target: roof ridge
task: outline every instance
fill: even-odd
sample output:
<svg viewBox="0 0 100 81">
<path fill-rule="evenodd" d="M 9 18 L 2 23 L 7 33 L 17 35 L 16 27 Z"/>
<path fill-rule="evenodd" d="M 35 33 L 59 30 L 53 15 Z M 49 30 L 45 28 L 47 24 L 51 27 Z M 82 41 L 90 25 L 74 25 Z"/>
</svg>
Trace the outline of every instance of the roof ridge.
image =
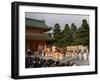
<svg viewBox="0 0 100 81">
<path fill-rule="evenodd" d="M 30 18 L 25 18 L 28 19 L 37 21 L 44 22 L 46 21 L 44 20 L 45 19 L 41 20 Z"/>
</svg>

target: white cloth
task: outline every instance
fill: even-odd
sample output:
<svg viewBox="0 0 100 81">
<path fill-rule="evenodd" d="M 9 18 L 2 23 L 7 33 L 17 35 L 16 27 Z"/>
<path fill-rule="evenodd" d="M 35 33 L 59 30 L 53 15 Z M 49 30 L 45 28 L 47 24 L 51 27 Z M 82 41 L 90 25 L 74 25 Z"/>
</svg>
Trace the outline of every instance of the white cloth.
<svg viewBox="0 0 100 81">
<path fill-rule="evenodd" d="M 83 55 L 83 59 L 86 60 L 87 60 L 87 53 L 84 53 Z"/>
</svg>

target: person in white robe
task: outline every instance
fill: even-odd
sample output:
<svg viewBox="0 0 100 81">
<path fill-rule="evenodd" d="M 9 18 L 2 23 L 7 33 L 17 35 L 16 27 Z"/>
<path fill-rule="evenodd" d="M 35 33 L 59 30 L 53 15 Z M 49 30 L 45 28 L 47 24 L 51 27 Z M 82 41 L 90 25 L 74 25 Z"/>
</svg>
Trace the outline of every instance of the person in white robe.
<svg viewBox="0 0 100 81">
<path fill-rule="evenodd" d="M 79 52 L 79 60 L 82 60 L 82 52 Z"/>
<path fill-rule="evenodd" d="M 83 55 L 84 62 L 85 61 L 86 61 L 88 57 L 87 58 L 87 54 L 86 51 Z"/>
</svg>

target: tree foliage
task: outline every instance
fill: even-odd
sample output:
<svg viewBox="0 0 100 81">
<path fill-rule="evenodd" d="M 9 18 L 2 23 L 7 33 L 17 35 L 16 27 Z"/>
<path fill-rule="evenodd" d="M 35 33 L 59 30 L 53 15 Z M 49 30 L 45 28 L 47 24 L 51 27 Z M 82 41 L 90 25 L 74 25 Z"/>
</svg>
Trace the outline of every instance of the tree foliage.
<svg viewBox="0 0 100 81">
<path fill-rule="evenodd" d="M 82 22 L 81 27 L 77 27 L 73 22 L 70 27 L 69 24 L 65 24 L 65 26 L 63 30 L 61 30 L 61 28 L 59 24 L 57 22 L 54 26 L 53 32 L 53 36 L 55 40 L 54 44 L 57 46 L 62 47 L 64 47 L 72 45 L 85 45 L 89 46 L 89 26 L 87 20 L 83 19 Z"/>
<path fill-rule="evenodd" d="M 89 26 L 86 20 L 84 20 L 86 19 L 82 20 L 82 24 L 78 31 L 78 43 L 84 45 L 88 45 L 89 47 Z"/>
<path fill-rule="evenodd" d="M 54 45 L 59 46 L 60 41 L 59 43 L 59 41 L 62 37 L 61 32 L 62 34 L 61 29 L 61 28 L 59 24 L 57 22 L 54 26 L 53 32 L 53 36 L 55 40 L 54 41 Z"/>
<path fill-rule="evenodd" d="M 61 28 L 59 24 L 57 22 L 54 27 L 53 32 L 55 40 L 57 40 L 61 39 Z"/>
</svg>

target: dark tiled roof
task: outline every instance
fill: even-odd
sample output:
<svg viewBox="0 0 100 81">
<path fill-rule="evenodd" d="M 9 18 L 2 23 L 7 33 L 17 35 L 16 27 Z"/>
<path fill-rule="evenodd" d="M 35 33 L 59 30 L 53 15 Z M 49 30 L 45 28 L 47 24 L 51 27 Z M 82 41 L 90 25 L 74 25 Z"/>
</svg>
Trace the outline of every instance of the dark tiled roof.
<svg viewBox="0 0 100 81">
<path fill-rule="evenodd" d="M 28 18 L 25 18 L 25 23 L 26 27 L 37 28 L 45 29 L 50 30 L 51 28 L 52 27 L 48 27 L 45 22 L 44 20 L 40 20 Z"/>
</svg>

